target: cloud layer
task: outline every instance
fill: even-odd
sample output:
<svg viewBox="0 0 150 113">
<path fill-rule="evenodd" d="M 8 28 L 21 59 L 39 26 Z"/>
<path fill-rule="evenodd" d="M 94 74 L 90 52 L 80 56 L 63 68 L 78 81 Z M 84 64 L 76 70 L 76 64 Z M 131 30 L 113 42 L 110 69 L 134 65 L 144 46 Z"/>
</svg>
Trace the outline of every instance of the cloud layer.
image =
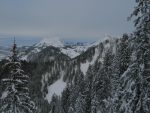
<svg viewBox="0 0 150 113">
<path fill-rule="evenodd" d="M 134 4 L 134 0 L 0 0 L 0 34 L 18 35 L 23 36 L 29 36 L 48 37 L 52 37 L 57 36 L 65 38 L 97 38 L 102 36 L 106 33 L 114 35 L 120 35 L 125 32 L 129 32 L 133 30 L 132 24 L 125 19 L 131 14 Z"/>
</svg>

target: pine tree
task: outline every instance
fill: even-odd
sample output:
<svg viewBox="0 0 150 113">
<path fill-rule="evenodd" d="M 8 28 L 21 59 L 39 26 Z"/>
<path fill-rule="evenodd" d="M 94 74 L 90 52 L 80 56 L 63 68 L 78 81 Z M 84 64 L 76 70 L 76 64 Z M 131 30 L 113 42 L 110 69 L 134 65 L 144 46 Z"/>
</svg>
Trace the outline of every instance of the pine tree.
<svg viewBox="0 0 150 113">
<path fill-rule="evenodd" d="M 79 95 L 77 99 L 76 98 L 75 111 L 74 113 L 85 113 L 86 109 L 85 108 L 86 103 L 84 98 L 84 94 L 83 96 L 80 92 Z"/>
<path fill-rule="evenodd" d="M 70 86 L 68 83 L 67 86 L 62 93 L 61 104 L 62 109 L 62 113 L 67 113 L 69 109 L 70 101 Z"/>
<path fill-rule="evenodd" d="M 77 105 L 79 101 L 78 97 L 79 99 L 81 95 L 79 94 L 83 94 L 83 93 L 85 86 L 84 77 L 80 70 L 79 71 L 79 66 L 76 73 L 76 74 L 73 81 L 73 84 L 71 84 L 70 89 L 70 94 L 69 99 L 70 105 L 68 109 L 68 113 L 72 113 L 76 112 L 76 110 L 77 106 L 75 105 Z"/>
<path fill-rule="evenodd" d="M 18 57 L 17 56 L 17 50 L 16 52 L 17 47 L 14 40 L 14 44 L 12 50 L 12 55 L 9 60 L 8 63 L 4 64 L 6 65 L 4 66 L 9 68 L 9 74 L 8 78 L 6 78 L 2 79 L 2 83 L 5 88 L 5 89 L 2 94 L 1 99 L 2 105 L 0 109 L 0 112 L 3 113 L 34 113 L 35 109 L 35 105 L 33 101 L 31 101 L 31 99 L 29 95 L 29 89 L 27 84 L 29 83 L 29 78 L 22 69 L 21 64 Z"/>
<path fill-rule="evenodd" d="M 54 94 L 52 97 L 51 106 L 51 111 L 50 109 L 49 113 L 58 113 L 62 112 L 63 113 L 61 108 L 61 104 L 59 96 L 58 96 Z M 46 112 L 47 113 L 49 111 L 44 111 L 44 113 Z"/>
<path fill-rule="evenodd" d="M 138 106 L 135 110 L 135 112 L 139 112 L 148 113 L 150 110 L 150 104 L 149 106 L 150 100 L 150 88 L 147 86 L 150 86 L 150 83 L 148 79 L 149 79 L 150 75 L 150 64 L 149 66 L 150 60 L 150 0 L 139 0 L 135 2 L 138 4 L 133 13 L 132 12 L 132 16 L 138 17 L 137 18 L 135 21 L 135 25 L 136 29 L 135 34 L 135 50 L 136 48 L 135 55 L 135 62 L 138 66 L 138 76 L 139 80 L 138 85 L 139 98 L 137 101 L 137 106 Z"/>
<path fill-rule="evenodd" d="M 150 109 L 150 104 L 149 106 L 150 100 L 150 87 L 149 89 L 150 83 L 149 79 L 150 77 L 150 68 L 149 64 L 150 60 L 150 17 L 150 0 L 136 0 L 137 5 L 131 16 L 131 17 L 135 16 L 135 24 L 136 30 L 134 34 L 133 45 L 132 61 L 130 66 L 128 68 L 124 73 L 121 78 L 122 85 L 122 90 L 120 90 L 121 94 L 120 96 L 120 100 L 122 100 L 122 102 L 119 106 L 118 112 L 129 113 L 149 113 Z"/>
<path fill-rule="evenodd" d="M 129 41 L 129 36 L 127 34 L 123 34 L 123 36 L 119 41 L 117 47 L 116 53 L 114 58 L 113 61 L 111 68 L 112 70 L 111 78 L 112 92 L 111 90 L 112 97 L 113 109 L 111 110 L 116 111 L 118 105 L 120 101 L 118 98 L 120 97 L 117 95 L 121 95 L 119 93 L 121 92 L 117 91 L 122 89 L 123 88 L 119 86 L 122 84 L 122 80 L 121 82 L 120 79 L 122 75 L 127 69 L 129 65 L 130 61 L 131 51 L 131 49 Z"/>
<path fill-rule="evenodd" d="M 93 97 L 92 101 L 93 99 L 93 102 L 95 102 L 98 104 L 95 106 L 99 107 L 97 109 L 100 111 L 98 112 L 104 113 L 108 113 L 110 108 L 110 104 L 109 100 L 110 102 L 111 90 L 111 80 L 110 82 L 111 78 L 110 80 L 111 74 L 111 65 L 113 57 L 111 52 L 109 51 L 108 50 L 105 54 L 105 55 L 104 59 L 103 64 L 99 70 L 97 71 L 95 79 L 93 84 L 93 88 L 91 88 L 95 90 L 91 92 L 95 93 L 95 95 L 91 97 Z"/>
<path fill-rule="evenodd" d="M 95 75 L 97 71 L 99 68 L 99 66 L 97 62 L 95 65 L 90 65 L 88 71 L 87 70 L 87 75 L 85 76 L 84 85 L 84 90 L 81 91 L 79 96 L 78 97 L 76 101 L 76 107 L 75 111 L 77 111 L 74 113 L 95 113 L 97 108 L 96 109 L 97 105 L 97 100 L 94 99 L 98 99 L 94 97 L 96 97 L 96 93 L 94 89 L 93 91 L 93 86 L 95 81 L 93 82 L 94 77 L 95 79 Z"/>
</svg>

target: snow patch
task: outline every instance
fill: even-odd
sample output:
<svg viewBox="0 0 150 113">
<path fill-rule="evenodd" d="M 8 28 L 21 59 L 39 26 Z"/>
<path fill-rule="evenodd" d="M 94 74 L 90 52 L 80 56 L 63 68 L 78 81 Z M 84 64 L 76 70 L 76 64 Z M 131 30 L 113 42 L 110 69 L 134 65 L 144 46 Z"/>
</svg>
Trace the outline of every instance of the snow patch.
<svg viewBox="0 0 150 113">
<path fill-rule="evenodd" d="M 8 93 L 8 91 L 4 91 L 2 94 L 1 99 L 5 99 L 7 97 Z"/>
<path fill-rule="evenodd" d="M 90 63 L 88 62 L 84 63 L 82 63 L 80 64 L 80 68 L 84 75 L 86 75 L 86 73 L 89 67 Z"/>
<path fill-rule="evenodd" d="M 72 46 L 70 47 L 64 48 L 60 48 L 61 52 L 66 55 L 70 57 L 70 58 L 74 58 L 78 56 L 83 52 L 85 52 L 88 48 L 88 46 Z"/>
<path fill-rule="evenodd" d="M 79 54 L 79 53 L 70 48 L 67 49 L 61 48 L 61 52 L 66 55 L 70 57 L 71 58 L 73 58 L 81 54 Z"/>
<path fill-rule="evenodd" d="M 48 80 L 48 77 L 50 77 L 50 74 L 48 73 L 44 74 L 46 75 L 42 75 L 41 84 L 42 82 L 41 91 L 42 92 L 43 92 L 45 84 Z"/>
<path fill-rule="evenodd" d="M 26 56 L 21 57 L 21 60 L 27 60 L 28 56 L 29 55 L 24 55 Z"/>
<path fill-rule="evenodd" d="M 54 94 L 58 96 L 62 96 L 61 95 L 67 84 L 63 81 L 63 76 L 62 77 L 51 85 L 47 87 L 48 91 L 48 92 L 45 98 L 47 99 L 49 103 L 51 102 L 52 98 L 52 97 Z M 63 74 L 63 72 L 61 73 Z"/>
<path fill-rule="evenodd" d="M 98 49 L 96 47 L 95 52 L 95 53 L 92 59 L 93 60 L 89 62 L 89 61 L 84 62 L 86 63 L 81 63 L 80 66 L 80 68 L 84 75 L 86 75 L 88 69 L 90 65 L 93 65 L 97 59 L 99 55 Z"/>
</svg>

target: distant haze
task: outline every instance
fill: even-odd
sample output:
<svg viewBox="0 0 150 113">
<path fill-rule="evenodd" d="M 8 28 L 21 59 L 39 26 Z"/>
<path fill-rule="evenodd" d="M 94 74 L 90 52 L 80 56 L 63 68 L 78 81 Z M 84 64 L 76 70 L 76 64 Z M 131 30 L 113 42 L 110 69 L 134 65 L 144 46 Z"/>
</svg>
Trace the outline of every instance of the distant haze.
<svg viewBox="0 0 150 113">
<path fill-rule="evenodd" d="M 134 0 L 0 0 L 0 44 L 2 43 L 2 39 L 10 38 L 14 36 L 24 39 L 28 40 L 29 43 L 31 43 L 30 39 L 36 40 L 40 40 L 40 38 L 47 37 L 59 37 L 62 39 L 74 40 L 76 39 L 87 40 L 103 38 L 105 34 L 107 34 L 115 36 L 119 36 L 126 32 L 129 33 L 133 31 L 133 26 L 132 22 L 128 22 L 127 19 L 134 7 Z"/>
</svg>

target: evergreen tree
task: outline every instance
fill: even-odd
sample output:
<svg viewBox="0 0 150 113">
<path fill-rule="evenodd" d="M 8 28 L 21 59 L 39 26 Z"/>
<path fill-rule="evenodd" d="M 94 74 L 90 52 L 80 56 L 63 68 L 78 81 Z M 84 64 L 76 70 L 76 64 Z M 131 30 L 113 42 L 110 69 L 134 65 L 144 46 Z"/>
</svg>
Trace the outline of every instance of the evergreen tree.
<svg viewBox="0 0 150 113">
<path fill-rule="evenodd" d="M 85 80 L 85 88 L 82 95 L 83 96 L 83 100 L 82 100 L 84 103 L 82 107 L 84 107 L 84 109 L 83 113 L 91 113 L 91 109 L 92 97 L 92 88 L 93 74 L 93 70 L 91 65 L 89 68 L 89 72 L 88 70 Z"/>
<path fill-rule="evenodd" d="M 51 105 L 51 109 L 49 113 L 61 113 L 59 112 L 63 113 L 61 107 L 60 103 L 61 105 L 60 100 L 59 96 L 58 96 L 54 94 L 52 97 Z M 48 112 L 47 110 L 46 112 Z M 45 112 L 44 111 L 44 113 L 45 113 Z"/>
<path fill-rule="evenodd" d="M 76 98 L 75 111 L 74 113 L 85 113 L 86 109 L 85 108 L 85 106 L 86 105 L 84 97 L 80 92 L 79 95 L 77 99 Z"/>
<path fill-rule="evenodd" d="M 70 88 L 70 95 L 69 99 L 70 105 L 68 111 L 68 113 L 72 113 L 73 112 L 74 113 L 75 112 L 77 107 L 76 106 L 78 103 L 77 99 L 78 101 L 78 98 L 81 98 L 78 96 L 82 96 L 79 94 L 83 94 L 84 89 L 85 91 L 85 86 L 84 77 L 80 70 L 79 71 L 79 66 L 78 69 L 74 78 L 73 83 Z"/>
<path fill-rule="evenodd" d="M 76 108 L 75 112 L 76 111 L 75 113 L 94 113 L 95 108 L 93 107 L 96 107 L 94 98 L 95 94 L 94 96 L 95 93 L 93 89 L 93 80 L 95 77 L 96 72 L 98 69 L 98 65 L 92 65 L 94 66 L 89 66 L 89 68 L 87 72 L 87 75 L 85 76 L 84 85 L 84 91 L 83 89 L 81 93 L 80 91 L 80 94 L 77 99 L 76 102 Z"/>
<path fill-rule="evenodd" d="M 121 94 L 119 99 L 123 101 L 119 107 L 118 112 L 125 113 L 149 113 L 150 109 L 150 87 L 149 89 L 150 83 L 149 79 L 150 77 L 150 64 L 149 66 L 150 58 L 150 13 L 150 0 L 136 0 L 137 5 L 131 16 L 131 17 L 135 16 L 135 24 L 136 30 L 134 34 L 133 45 L 132 61 L 130 66 L 128 68 L 124 73 L 121 78 L 122 86 L 122 90 L 120 90 Z"/>
<path fill-rule="evenodd" d="M 131 53 L 131 49 L 129 41 L 130 41 L 129 38 L 130 37 L 126 34 L 123 34 L 123 36 L 119 41 L 118 45 L 117 46 L 116 53 L 112 63 L 111 70 L 112 68 L 111 81 L 112 89 L 111 93 L 112 97 L 113 109 L 113 111 L 117 111 L 116 110 L 120 100 L 118 99 L 119 97 L 117 96 L 121 94 L 118 94 L 121 92 L 117 91 L 122 89 L 123 88 L 119 86 L 123 83 L 120 80 L 120 79 L 122 75 L 127 69 L 129 65 L 130 61 Z"/>
<path fill-rule="evenodd" d="M 104 113 L 108 113 L 110 108 L 110 104 L 109 100 L 110 102 L 111 92 L 111 78 L 110 80 L 111 76 L 111 65 L 113 57 L 111 52 L 109 51 L 108 50 L 105 54 L 104 60 L 102 65 L 96 73 L 96 75 L 93 85 L 93 89 L 92 87 L 93 91 L 92 92 L 96 94 L 93 97 L 92 95 L 93 99 L 92 98 L 93 102 L 97 104 L 96 107 L 97 105 L 97 110 L 99 110 L 99 112 Z"/>
<path fill-rule="evenodd" d="M 67 113 L 69 109 L 70 101 L 70 95 L 71 91 L 70 93 L 70 87 L 68 83 L 67 86 L 64 90 L 62 94 L 61 102 L 62 112 L 63 113 Z"/>
<path fill-rule="evenodd" d="M 35 111 L 35 105 L 33 101 L 31 101 L 31 99 L 29 95 L 29 89 L 27 85 L 29 82 L 29 78 L 22 69 L 21 64 L 17 56 L 16 45 L 14 40 L 14 43 L 12 51 L 12 56 L 10 57 L 9 62 L 5 64 L 6 65 L 4 66 L 9 68 L 9 74 L 8 78 L 6 78 L 2 79 L 2 83 L 5 88 L 2 94 L 1 99 L 2 105 L 0 109 L 0 112 L 3 113 L 34 113 Z"/>
</svg>

